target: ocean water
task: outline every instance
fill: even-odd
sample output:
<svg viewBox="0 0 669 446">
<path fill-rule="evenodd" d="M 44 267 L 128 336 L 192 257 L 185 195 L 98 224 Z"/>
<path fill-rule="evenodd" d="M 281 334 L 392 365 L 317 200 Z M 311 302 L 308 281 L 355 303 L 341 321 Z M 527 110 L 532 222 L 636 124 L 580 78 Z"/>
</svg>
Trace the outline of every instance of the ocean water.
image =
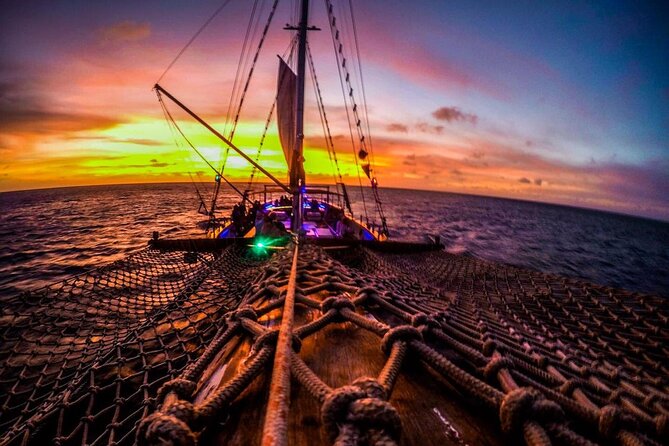
<svg viewBox="0 0 669 446">
<path fill-rule="evenodd" d="M 447 250 L 451 252 L 586 280 L 599 284 L 669 297 L 669 223 L 582 209 L 513 200 L 435 192 L 384 189 L 380 191 L 393 240 L 423 240 L 426 234 L 439 235 Z M 97 186 L 0 193 L 0 298 L 38 287 L 116 260 L 144 247 L 155 229 L 164 237 L 202 236 L 203 232 L 195 224 L 205 217 L 196 213 L 198 198 L 191 183 L 167 184 Z M 350 190 L 356 216 L 363 211 L 359 191 Z M 234 195 L 225 193 L 219 202 L 220 207 L 229 208 L 237 201 Z M 374 206 L 367 200 L 370 211 Z"/>
</svg>

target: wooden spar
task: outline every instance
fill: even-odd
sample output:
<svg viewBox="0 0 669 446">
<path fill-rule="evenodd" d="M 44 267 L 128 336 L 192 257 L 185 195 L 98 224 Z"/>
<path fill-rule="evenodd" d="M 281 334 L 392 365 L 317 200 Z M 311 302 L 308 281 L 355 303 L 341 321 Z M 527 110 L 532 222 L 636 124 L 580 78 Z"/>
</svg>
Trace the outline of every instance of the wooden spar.
<svg viewBox="0 0 669 446">
<path fill-rule="evenodd" d="M 167 119 L 169 119 L 188 144 L 201 159 L 213 170 L 216 175 L 216 187 L 209 214 L 213 216 L 215 210 L 216 198 L 220 189 L 220 180 L 221 178 L 236 192 L 245 200 L 251 202 L 239 189 L 223 176 L 222 172 L 215 168 L 189 140 L 175 121 L 169 111 L 166 107 L 159 92 L 158 93 L 158 98 L 160 102 Z M 198 189 L 198 194 L 200 197 L 201 201 L 203 201 L 201 196 Z"/>
<path fill-rule="evenodd" d="M 265 169 L 253 160 L 240 149 L 211 126 L 210 125 L 158 84 L 155 84 L 154 88 L 158 91 L 162 93 L 197 121 L 201 124 L 222 141 L 255 167 L 276 184 L 288 193 L 291 193 L 290 188 L 285 185 Z M 230 183 L 226 180 L 229 185 Z"/>
</svg>

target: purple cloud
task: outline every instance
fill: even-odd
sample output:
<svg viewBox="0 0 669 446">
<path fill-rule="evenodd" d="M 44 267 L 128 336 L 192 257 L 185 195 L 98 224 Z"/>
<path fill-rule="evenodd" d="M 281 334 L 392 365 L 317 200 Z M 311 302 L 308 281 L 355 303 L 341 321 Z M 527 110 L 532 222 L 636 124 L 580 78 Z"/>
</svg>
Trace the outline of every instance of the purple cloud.
<svg viewBox="0 0 669 446">
<path fill-rule="evenodd" d="M 457 107 L 449 107 L 445 106 L 439 108 L 432 113 L 432 115 L 436 120 L 446 121 L 450 123 L 455 122 L 465 122 L 473 124 L 477 124 L 478 118 L 475 114 L 466 113 L 462 111 Z"/>
</svg>

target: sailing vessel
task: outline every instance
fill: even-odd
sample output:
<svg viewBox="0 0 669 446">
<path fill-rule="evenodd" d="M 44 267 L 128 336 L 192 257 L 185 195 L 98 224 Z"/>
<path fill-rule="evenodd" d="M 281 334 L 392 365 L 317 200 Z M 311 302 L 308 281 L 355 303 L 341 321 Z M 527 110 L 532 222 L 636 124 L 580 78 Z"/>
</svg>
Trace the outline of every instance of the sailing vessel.
<svg viewBox="0 0 669 446">
<path fill-rule="evenodd" d="M 278 105 L 281 138 L 290 174 L 285 185 L 157 83 L 156 91 L 183 109 L 275 183 L 253 194 L 238 190 L 241 200 L 255 206 L 254 225 L 243 223 L 241 207 L 229 223 L 217 217 L 215 199 L 208 210 L 207 238 L 172 240 L 155 235 L 147 248 L 120 261 L 6 301 L 0 309 L 0 445 L 133 444 L 168 445 L 222 444 L 241 445 L 498 445 L 502 444 L 653 445 L 669 444 L 669 303 L 658 296 L 645 296 L 445 252 L 438 243 L 420 244 L 389 240 L 384 219 L 378 232 L 352 215 L 346 189 L 309 186 L 303 164 L 304 74 L 308 57 L 309 1 L 301 0 L 298 25 L 288 27 L 297 34 L 297 71 L 293 74 L 285 62 L 280 62 Z M 324 1 L 333 38 L 339 34 L 331 0 Z M 226 177 L 215 167 L 217 188 Z"/>
<path fill-rule="evenodd" d="M 345 80 L 348 99 L 344 93 L 345 106 L 351 106 L 350 112 L 357 134 L 356 168 L 363 171 L 369 180 L 380 224 L 369 223 L 369 217 L 355 219 L 345 183 L 341 181 L 333 185 L 309 185 L 305 173 L 304 138 L 306 66 L 308 62 L 313 81 L 317 82 L 313 59 L 308 51 L 308 32 L 320 29 L 308 25 L 308 1 L 302 7 L 299 25 L 284 28 L 295 31 L 293 48 L 297 55 L 290 54 L 289 59 L 296 60 L 296 72 L 280 56 L 276 98 L 264 132 L 276 107 L 278 133 L 288 169 L 288 183 L 283 182 L 264 168 L 258 158 L 253 159 L 232 142 L 233 129 L 228 137 L 223 135 L 159 84 L 154 87 L 169 124 L 179 128 L 161 97 L 166 97 L 202 125 L 226 145 L 253 166 L 253 177 L 257 169 L 274 184 L 259 191 L 246 190 L 242 192 L 223 176 L 223 172 L 216 169 L 205 159 L 216 175 L 216 189 L 209 213 L 210 219 L 206 227 L 208 237 L 218 239 L 287 234 L 328 243 L 334 240 L 352 240 L 385 241 L 389 233 L 378 192 L 378 180 L 373 175 L 369 139 L 365 134 L 365 126 L 354 97 L 351 77 L 346 64 L 332 2 L 327 2 L 334 43 L 339 48 L 337 58 L 340 75 Z M 215 217 L 216 199 L 220 190 L 221 179 L 225 181 L 241 199 L 230 217 L 221 222 Z M 324 136 L 329 153 L 335 151 L 319 86 L 316 85 L 317 103 L 325 132 Z M 278 2 L 274 2 L 265 30 L 267 32 Z M 255 69 L 252 65 L 245 85 L 249 83 Z M 256 53 L 255 61 L 264 41 L 263 35 Z M 198 189 L 201 209 L 206 206 Z M 364 192 L 360 183 L 362 198 L 364 202 Z"/>
</svg>

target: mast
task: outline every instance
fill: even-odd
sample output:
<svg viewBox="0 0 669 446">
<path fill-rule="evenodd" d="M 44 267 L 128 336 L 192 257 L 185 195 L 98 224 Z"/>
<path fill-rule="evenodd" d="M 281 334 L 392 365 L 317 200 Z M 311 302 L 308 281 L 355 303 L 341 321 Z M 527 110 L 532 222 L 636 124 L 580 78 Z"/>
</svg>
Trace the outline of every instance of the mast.
<svg viewBox="0 0 669 446">
<path fill-rule="evenodd" d="M 293 216 L 292 227 L 294 232 L 299 233 L 302 227 L 302 214 L 303 210 L 302 201 L 303 197 L 302 192 L 305 185 L 305 177 L 303 165 L 304 115 L 305 77 L 307 34 L 308 30 L 309 0 L 302 0 L 301 5 L 301 18 L 297 28 L 298 32 L 297 86 L 296 97 L 296 130 L 295 149 L 293 155 L 290 183 L 293 195 Z"/>
</svg>

